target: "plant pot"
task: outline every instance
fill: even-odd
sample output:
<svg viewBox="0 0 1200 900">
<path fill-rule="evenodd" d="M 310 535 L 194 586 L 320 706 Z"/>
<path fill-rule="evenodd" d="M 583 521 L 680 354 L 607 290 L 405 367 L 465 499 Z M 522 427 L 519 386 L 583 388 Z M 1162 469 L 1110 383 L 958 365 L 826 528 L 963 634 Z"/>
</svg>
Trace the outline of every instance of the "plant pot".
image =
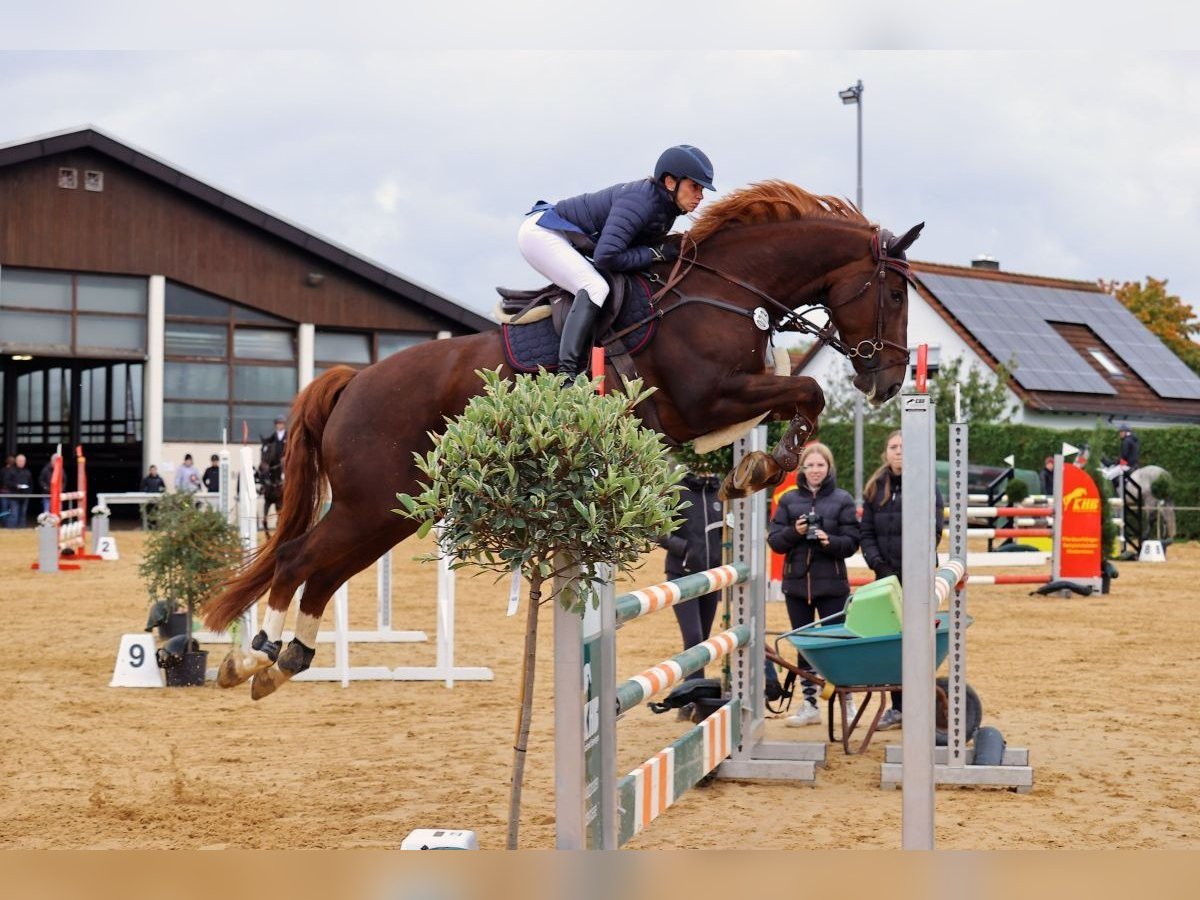
<svg viewBox="0 0 1200 900">
<path fill-rule="evenodd" d="M 205 682 L 208 651 L 190 651 L 182 655 L 182 663 L 164 669 L 167 687 L 202 686 Z"/>
<path fill-rule="evenodd" d="M 160 641 L 165 641 L 177 636 L 186 634 L 187 628 L 188 615 L 186 612 L 179 611 L 171 613 L 167 624 L 157 626 L 157 630 Z"/>
</svg>

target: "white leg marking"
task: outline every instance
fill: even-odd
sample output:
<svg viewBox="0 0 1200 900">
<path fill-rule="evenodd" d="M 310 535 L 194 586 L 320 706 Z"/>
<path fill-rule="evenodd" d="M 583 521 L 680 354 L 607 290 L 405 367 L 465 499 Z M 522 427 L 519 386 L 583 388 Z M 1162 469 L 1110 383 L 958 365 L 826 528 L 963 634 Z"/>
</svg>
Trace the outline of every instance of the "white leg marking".
<svg viewBox="0 0 1200 900">
<path fill-rule="evenodd" d="M 263 620 L 263 629 L 269 641 L 278 642 L 281 640 L 286 618 L 287 610 L 276 610 L 269 607 Z"/>
<path fill-rule="evenodd" d="M 295 638 L 310 649 L 316 648 L 317 636 L 320 624 L 320 618 L 301 612 L 298 615 L 295 630 Z"/>
</svg>

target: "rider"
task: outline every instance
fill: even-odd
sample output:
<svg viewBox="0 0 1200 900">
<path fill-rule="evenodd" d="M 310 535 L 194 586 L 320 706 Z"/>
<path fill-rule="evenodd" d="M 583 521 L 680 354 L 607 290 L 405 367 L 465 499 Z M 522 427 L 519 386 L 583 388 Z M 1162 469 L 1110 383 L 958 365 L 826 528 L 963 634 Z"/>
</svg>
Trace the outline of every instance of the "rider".
<svg viewBox="0 0 1200 900">
<path fill-rule="evenodd" d="M 1119 463 L 1127 474 L 1139 468 L 1140 446 L 1140 439 L 1127 423 L 1120 423 L 1117 428 L 1121 441 L 1119 455 Z"/>
<path fill-rule="evenodd" d="M 549 203 L 540 200 L 527 215 L 518 233 L 518 244 L 524 258 L 538 272 L 576 296 L 564 325 L 559 348 L 559 373 L 572 378 L 586 368 L 586 353 L 594 344 L 596 324 L 610 288 L 598 270 L 613 272 L 641 271 L 655 262 L 672 261 L 678 257 L 678 246 L 663 243 L 679 214 L 692 212 L 702 200 L 704 189 L 713 190 L 713 165 L 704 153 L 690 144 L 667 148 L 659 157 L 652 177 Z"/>
</svg>

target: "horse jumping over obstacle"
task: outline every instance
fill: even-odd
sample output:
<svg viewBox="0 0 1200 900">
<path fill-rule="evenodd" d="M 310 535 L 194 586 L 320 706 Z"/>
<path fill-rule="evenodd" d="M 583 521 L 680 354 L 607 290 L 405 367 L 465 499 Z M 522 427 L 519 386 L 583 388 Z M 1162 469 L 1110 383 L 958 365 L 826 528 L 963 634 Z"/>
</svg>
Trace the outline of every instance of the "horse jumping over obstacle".
<svg viewBox="0 0 1200 900">
<path fill-rule="evenodd" d="M 791 426 L 773 453 L 748 458 L 725 480 L 726 497 L 741 497 L 772 484 L 798 464 L 797 450 L 811 435 L 825 401 L 820 387 L 811 377 L 775 375 L 769 368 L 771 334 L 787 330 L 808 331 L 848 356 L 856 370 L 855 386 L 876 404 L 898 393 L 907 369 L 907 248 L 919 237 L 920 224 L 899 238 L 870 224 L 856 208 L 835 198 L 815 196 L 782 181 L 753 185 L 712 204 L 688 234 L 676 237 L 682 251 L 679 262 L 652 266 L 648 277 L 658 286 L 653 317 L 662 319 L 658 337 L 635 358 L 639 376 L 657 391 L 652 398 L 664 436 L 674 444 L 767 415 L 791 420 Z M 283 506 L 276 530 L 260 552 L 205 608 L 209 629 L 221 631 L 269 589 L 268 613 L 248 652 L 235 648 L 221 665 L 218 683 L 227 688 L 253 678 L 252 698 L 264 697 L 311 664 L 321 615 L 338 586 L 417 530 L 418 523 L 391 513 L 395 492 L 415 492 L 419 476 L 412 455 L 430 450 L 431 438 L 482 389 L 476 370 L 498 368 L 509 378 L 499 331 L 416 345 L 361 371 L 335 366 L 300 393 L 291 411 Z M 282 649 L 284 619 L 290 600 L 305 585 L 293 641 Z M 821 328 L 804 318 L 801 307 L 827 307 L 830 322 Z M 327 515 L 318 517 L 326 478 L 334 499 Z M 621 382 L 609 365 L 606 383 Z"/>
</svg>

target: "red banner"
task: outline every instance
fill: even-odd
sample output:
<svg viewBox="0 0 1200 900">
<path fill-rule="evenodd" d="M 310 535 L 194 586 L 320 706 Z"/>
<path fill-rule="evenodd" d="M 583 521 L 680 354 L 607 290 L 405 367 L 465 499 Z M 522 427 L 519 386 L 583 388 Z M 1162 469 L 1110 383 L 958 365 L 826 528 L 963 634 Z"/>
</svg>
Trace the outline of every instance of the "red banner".
<svg viewBox="0 0 1200 900">
<path fill-rule="evenodd" d="M 797 481 L 797 471 L 792 471 L 787 473 L 784 479 L 776 488 L 772 494 L 769 504 L 769 515 L 773 518 L 775 510 L 782 495 L 788 491 L 796 489 Z M 768 548 L 768 568 L 770 581 L 782 581 L 784 557 Z"/>
<path fill-rule="evenodd" d="M 1102 561 L 1101 532 L 1102 521 L 1101 517 L 1102 499 L 1097 486 L 1081 468 L 1069 464 L 1063 466 L 1061 541 L 1059 577 L 1066 580 L 1100 577 Z"/>
</svg>

